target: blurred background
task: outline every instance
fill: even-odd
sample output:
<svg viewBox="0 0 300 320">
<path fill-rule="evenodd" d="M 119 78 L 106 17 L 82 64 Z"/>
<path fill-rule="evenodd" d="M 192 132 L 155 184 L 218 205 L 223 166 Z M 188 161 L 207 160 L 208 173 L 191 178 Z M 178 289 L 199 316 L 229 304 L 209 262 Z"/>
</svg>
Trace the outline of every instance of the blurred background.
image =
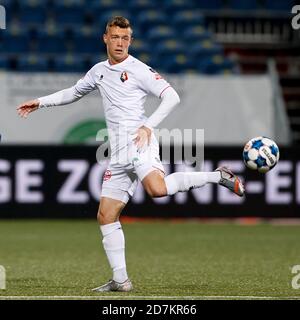
<svg viewBox="0 0 300 320">
<path fill-rule="evenodd" d="M 97 92 L 93 92 L 73 105 L 38 111 L 25 120 L 16 117 L 16 106 L 25 100 L 43 96 L 73 85 L 95 64 L 106 59 L 106 51 L 102 38 L 107 20 L 114 15 L 123 15 L 132 22 L 134 39 L 130 53 L 158 71 L 173 85 L 181 97 L 181 104 L 160 126 L 161 128 L 204 129 L 205 147 L 205 159 L 204 170 L 212 170 L 225 161 L 245 180 L 249 195 L 244 199 L 240 199 L 215 186 L 210 186 L 184 194 L 152 200 L 147 197 L 140 185 L 124 216 L 179 217 L 255 217 L 298 218 L 300 214 L 300 166 L 299 159 L 300 129 L 300 17 L 300 7 L 295 0 L 128 0 L 0 0 L 2 16 L 6 18 L 0 29 L 0 92 L 1 102 L 0 131 L 2 138 L 0 153 L 0 217 L 94 217 L 97 209 L 104 166 L 96 163 L 97 131 L 106 127 L 101 101 Z M 242 148 L 249 139 L 266 134 L 280 145 L 281 161 L 267 176 L 250 171 L 242 163 Z M 166 171 L 195 170 L 191 164 L 166 164 Z M 154 97 L 148 98 L 146 112 L 151 115 L 160 102 Z"/>
</svg>

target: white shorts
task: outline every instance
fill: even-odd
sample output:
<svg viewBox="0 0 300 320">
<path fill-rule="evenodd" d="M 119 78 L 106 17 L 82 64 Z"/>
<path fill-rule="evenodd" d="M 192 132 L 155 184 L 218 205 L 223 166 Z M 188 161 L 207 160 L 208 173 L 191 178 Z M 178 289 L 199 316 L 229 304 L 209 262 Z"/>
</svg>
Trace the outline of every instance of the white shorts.
<svg viewBox="0 0 300 320">
<path fill-rule="evenodd" d="M 101 197 L 107 197 L 122 201 L 122 202 L 127 203 L 129 199 L 134 193 L 137 187 L 138 180 L 142 181 L 151 171 L 158 169 L 164 173 L 165 173 L 164 168 L 160 160 L 159 151 L 159 146 L 156 137 L 152 133 L 150 145 L 145 147 L 140 153 L 139 153 L 136 146 L 133 142 L 128 145 L 121 156 L 122 161 L 111 161 L 103 177 Z"/>
</svg>

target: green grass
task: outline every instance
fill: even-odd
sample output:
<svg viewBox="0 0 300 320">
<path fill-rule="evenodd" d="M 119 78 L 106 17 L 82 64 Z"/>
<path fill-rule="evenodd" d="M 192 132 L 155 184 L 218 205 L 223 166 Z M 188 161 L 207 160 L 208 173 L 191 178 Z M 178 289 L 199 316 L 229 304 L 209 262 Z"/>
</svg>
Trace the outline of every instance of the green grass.
<svg viewBox="0 0 300 320">
<path fill-rule="evenodd" d="M 277 226 L 266 224 L 251 226 L 232 224 L 202 224 L 194 222 L 179 223 L 163 222 L 123 224 L 126 240 L 126 254 L 128 271 L 135 287 L 135 291 L 128 293 L 111 293 L 102 295 L 130 297 L 159 296 L 192 297 L 197 298 L 211 296 L 238 296 L 279 297 L 283 298 L 300 297 L 300 290 L 293 289 L 291 285 L 292 276 L 291 267 L 300 263 L 300 226 Z M 0 264 L 6 268 L 6 290 L 0 290 L 0 296 L 91 296 L 96 297 L 100 295 L 89 291 L 93 287 L 101 285 L 111 277 L 110 269 L 103 251 L 97 222 L 89 220 L 20 220 L 14 221 L 0 220 Z"/>
</svg>

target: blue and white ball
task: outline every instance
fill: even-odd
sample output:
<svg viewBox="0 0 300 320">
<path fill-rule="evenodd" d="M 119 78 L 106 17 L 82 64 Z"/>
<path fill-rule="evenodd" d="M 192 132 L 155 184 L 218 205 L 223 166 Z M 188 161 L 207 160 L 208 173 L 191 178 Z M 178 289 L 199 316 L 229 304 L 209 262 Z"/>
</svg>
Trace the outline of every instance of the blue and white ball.
<svg viewBox="0 0 300 320">
<path fill-rule="evenodd" d="M 243 159 L 245 164 L 248 168 L 252 170 L 256 170 L 262 173 L 265 173 L 274 168 L 279 160 L 279 149 L 276 143 L 272 139 L 262 136 L 254 138 L 247 142 L 244 148 L 243 153 Z"/>
</svg>

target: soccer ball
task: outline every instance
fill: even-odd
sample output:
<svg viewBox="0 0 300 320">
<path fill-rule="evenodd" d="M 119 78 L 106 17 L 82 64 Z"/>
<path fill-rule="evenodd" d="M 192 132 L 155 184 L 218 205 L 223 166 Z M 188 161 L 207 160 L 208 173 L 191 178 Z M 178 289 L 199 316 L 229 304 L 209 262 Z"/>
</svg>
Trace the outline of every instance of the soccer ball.
<svg viewBox="0 0 300 320">
<path fill-rule="evenodd" d="M 249 169 L 256 170 L 262 173 L 265 173 L 272 169 L 277 163 L 279 159 L 279 149 L 276 143 L 272 139 L 262 136 L 254 138 L 247 142 L 244 148 L 243 153 L 243 159 L 245 164 Z"/>
</svg>

